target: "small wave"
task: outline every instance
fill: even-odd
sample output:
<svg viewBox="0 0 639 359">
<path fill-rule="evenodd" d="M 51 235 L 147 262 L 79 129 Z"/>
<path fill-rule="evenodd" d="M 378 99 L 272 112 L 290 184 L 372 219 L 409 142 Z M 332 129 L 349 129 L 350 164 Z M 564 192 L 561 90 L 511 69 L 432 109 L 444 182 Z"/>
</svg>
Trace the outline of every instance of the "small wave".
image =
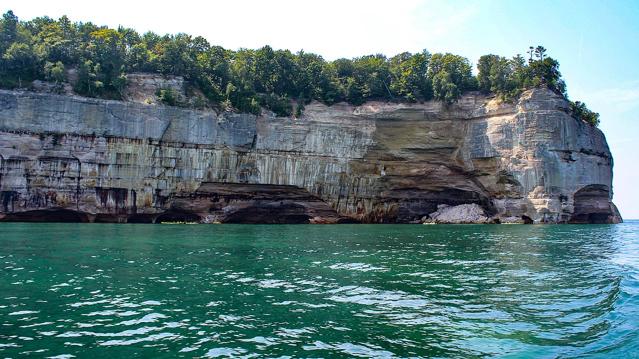
<svg viewBox="0 0 639 359">
<path fill-rule="evenodd" d="M 39 311 L 25 310 L 21 311 L 18 311 L 9 313 L 8 315 L 14 316 L 19 315 L 35 314 L 39 313 Z"/>
<path fill-rule="evenodd" d="M 240 341 L 254 343 L 262 345 L 266 347 L 270 346 L 275 345 L 278 343 L 277 338 L 267 337 L 258 336 L 248 339 L 240 339 Z"/>
<path fill-rule="evenodd" d="M 104 346 L 122 346 L 135 344 L 143 342 L 156 342 L 160 340 L 169 339 L 176 339 L 181 337 L 176 334 L 165 332 L 162 333 L 154 334 L 147 337 L 140 338 L 127 340 L 111 340 L 102 342 L 97 344 Z"/>
<path fill-rule="evenodd" d="M 86 314 L 82 314 L 82 315 L 87 316 L 107 316 L 105 317 L 114 316 L 121 317 L 137 315 L 140 312 L 132 311 L 128 311 L 108 310 L 102 310 L 104 311 L 99 311 L 91 312 Z"/>
<path fill-rule="evenodd" d="M 151 313 L 146 315 L 139 319 L 124 321 L 119 324 L 122 325 L 127 325 L 127 326 L 140 324 L 143 323 L 149 323 L 156 322 L 160 319 L 164 319 L 168 317 L 164 315 L 159 313 Z"/>
<path fill-rule="evenodd" d="M 72 303 L 68 305 L 75 308 L 77 308 L 78 307 L 92 305 L 107 303 L 111 302 L 110 301 L 105 299 L 103 300 L 91 301 Z"/>
<path fill-rule="evenodd" d="M 330 269 L 334 269 L 351 270 L 364 272 L 375 271 L 388 271 L 388 269 L 384 267 L 379 267 L 363 263 L 339 263 L 329 266 Z"/>
<path fill-rule="evenodd" d="M 230 358 L 238 356 L 247 352 L 245 349 L 239 348 L 232 348 L 222 347 L 220 348 L 215 348 L 208 350 L 206 354 L 204 356 L 209 358 L 228 357 Z"/>
<path fill-rule="evenodd" d="M 425 298 L 415 295 L 411 295 L 404 292 L 396 291 L 383 291 L 365 287 L 360 287 L 346 286 L 327 292 L 334 294 L 326 299 L 343 303 L 351 303 L 365 305 L 369 305 L 390 308 L 421 308 L 427 306 L 428 302 Z"/>
</svg>

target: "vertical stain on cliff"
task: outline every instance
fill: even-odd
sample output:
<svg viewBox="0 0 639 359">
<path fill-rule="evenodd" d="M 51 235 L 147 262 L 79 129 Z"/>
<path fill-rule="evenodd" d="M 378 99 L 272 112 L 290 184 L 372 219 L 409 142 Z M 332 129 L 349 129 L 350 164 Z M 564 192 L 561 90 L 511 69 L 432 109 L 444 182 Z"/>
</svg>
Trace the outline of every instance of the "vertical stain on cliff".
<svg viewBox="0 0 639 359">
<path fill-rule="evenodd" d="M 0 191 L 0 201 L 2 204 L 3 211 L 6 213 L 9 213 L 14 211 L 14 202 L 18 197 L 18 193 L 15 191 Z"/>
<path fill-rule="evenodd" d="M 125 188 L 109 188 L 95 187 L 95 193 L 96 197 L 99 201 L 100 206 L 106 210 L 110 213 L 119 214 L 127 214 L 129 206 L 128 205 L 128 197 L 129 189 Z"/>
</svg>

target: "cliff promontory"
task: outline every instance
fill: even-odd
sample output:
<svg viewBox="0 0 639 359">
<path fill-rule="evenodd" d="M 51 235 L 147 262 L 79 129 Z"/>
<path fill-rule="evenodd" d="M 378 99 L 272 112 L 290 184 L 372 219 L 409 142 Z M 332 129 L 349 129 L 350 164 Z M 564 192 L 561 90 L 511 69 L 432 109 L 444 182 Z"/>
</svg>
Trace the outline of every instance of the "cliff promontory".
<svg viewBox="0 0 639 359">
<path fill-rule="evenodd" d="M 602 131 L 571 116 L 569 102 L 553 91 L 539 88 L 526 91 L 510 104 L 471 91 L 450 107 L 435 101 L 412 104 L 368 102 L 358 107 L 342 103 L 329 106 L 313 101 L 300 118 L 278 117 L 268 111 L 258 115 L 196 110 L 127 101 L 110 101 L 67 95 L 1 90 L 0 95 L 0 215 L 1 220 L 115 222 L 138 222 L 185 221 L 251 223 L 321 223 L 358 222 L 377 223 L 444 222 L 466 222 L 587 223 L 615 223 L 621 219 L 612 201 L 612 159 Z M 471 213 L 460 218 L 454 213 Z"/>
</svg>

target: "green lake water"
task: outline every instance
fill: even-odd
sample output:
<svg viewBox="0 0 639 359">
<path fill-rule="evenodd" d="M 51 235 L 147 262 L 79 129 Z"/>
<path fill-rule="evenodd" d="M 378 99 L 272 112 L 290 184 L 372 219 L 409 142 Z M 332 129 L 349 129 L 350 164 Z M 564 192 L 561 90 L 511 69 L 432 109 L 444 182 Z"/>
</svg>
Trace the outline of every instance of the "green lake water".
<svg viewBox="0 0 639 359">
<path fill-rule="evenodd" d="M 613 357 L 630 358 L 639 356 L 639 221 L 616 225 L 145 225 L 0 223 L 0 357 L 110 358 L 129 357 L 161 358 L 166 357 L 381 357 Z"/>
</svg>

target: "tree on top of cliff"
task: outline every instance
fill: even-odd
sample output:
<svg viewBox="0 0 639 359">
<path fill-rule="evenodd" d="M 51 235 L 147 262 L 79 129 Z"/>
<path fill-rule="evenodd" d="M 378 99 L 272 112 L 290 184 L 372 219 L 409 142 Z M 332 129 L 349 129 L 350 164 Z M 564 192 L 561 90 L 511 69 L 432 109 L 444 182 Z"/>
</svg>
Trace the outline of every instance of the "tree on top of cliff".
<svg viewBox="0 0 639 359">
<path fill-rule="evenodd" d="M 534 49 L 534 53 L 537 58 L 539 61 L 543 61 L 544 59 L 545 54 L 547 50 L 543 46 L 539 45 Z"/>
<path fill-rule="evenodd" d="M 432 79 L 432 85 L 434 98 L 450 105 L 458 99 L 464 91 L 477 90 L 477 80 L 472 74 L 472 68 L 469 61 L 465 58 L 457 55 L 448 53 L 444 54 L 435 54 L 431 57 L 430 62 L 426 76 Z"/>
<path fill-rule="evenodd" d="M 397 55 L 389 59 L 389 69 L 391 77 L 389 88 L 392 93 L 406 101 L 413 102 L 423 99 L 427 99 L 432 98 L 432 84 L 431 79 L 426 76 L 432 55 L 425 50 L 420 53 L 414 54 L 406 52 Z"/>
<path fill-rule="evenodd" d="M 0 28 L 0 52 L 4 52 L 10 45 L 17 40 L 17 33 L 18 19 L 10 9 L 7 13 L 3 14 L 2 21 Z"/>
<path fill-rule="evenodd" d="M 599 113 L 594 112 L 588 109 L 585 103 L 578 101 L 574 102 L 570 101 L 570 106 L 572 114 L 575 118 L 579 119 L 594 126 L 598 126 L 600 122 L 600 117 Z"/>
<path fill-rule="evenodd" d="M 479 71 L 477 77 L 480 91 L 487 93 L 493 93 L 499 96 L 504 100 L 509 101 L 517 97 L 524 90 L 535 87 L 545 86 L 567 98 L 566 86 L 559 70 L 559 64 L 554 58 L 545 55 L 547 51 L 543 46 L 531 47 L 529 51 L 530 57 L 528 64 L 520 54 L 510 59 L 496 55 L 485 55 L 480 58 L 477 66 Z M 599 124 L 599 114 L 589 110 L 583 102 L 571 102 L 571 112 L 574 117 L 594 126 Z"/>
<path fill-rule="evenodd" d="M 380 54 L 327 61 L 320 56 L 302 51 L 294 53 L 265 46 L 257 50 L 245 49 L 233 51 L 209 44 L 206 39 L 183 34 L 161 36 L 151 32 L 140 34 L 134 30 L 122 27 L 112 29 L 90 23 L 72 22 L 65 16 L 57 20 L 45 16 L 22 22 L 9 10 L 0 21 L 0 88 L 26 87 L 35 79 L 59 81 L 65 80 L 67 70 L 75 69 L 74 88 L 77 93 L 87 96 L 119 99 L 126 84 L 126 74 L 139 71 L 181 76 L 205 95 L 209 106 L 258 114 L 264 107 L 281 116 L 292 116 L 294 103 L 298 117 L 306 103 L 315 100 L 330 104 L 343 101 L 358 105 L 371 100 L 415 102 L 434 99 L 452 105 L 466 92 L 478 89 L 485 93 L 494 93 L 506 99 L 513 99 L 524 89 L 534 86 L 546 86 L 564 95 L 566 90 L 557 61 L 547 55 L 543 46 L 530 47 L 530 62 L 518 55 L 510 60 L 493 54 L 482 56 L 478 63 L 479 74 L 473 77 L 471 63 L 464 57 L 448 53 L 430 54 L 427 50 L 414 54 L 405 52 L 390 58 Z"/>
<path fill-rule="evenodd" d="M 533 52 L 537 58 L 531 58 L 527 64 L 520 54 L 510 59 L 496 55 L 485 55 L 480 58 L 477 65 L 479 72 L 477 76 L 480 90 L 485 93 L 494 93 L 500 96 L 505 100 L 509 100 L 517 96 L 524 90 L 528 88 L 540 86 L 545 86 L 565 96 L 566 94 L 566 85 L 562 78 L 559 69 L 559 63 L 554 59 L 550 57 L 545 57 L 546 49 L 539 45 Z"/>
</svg>

